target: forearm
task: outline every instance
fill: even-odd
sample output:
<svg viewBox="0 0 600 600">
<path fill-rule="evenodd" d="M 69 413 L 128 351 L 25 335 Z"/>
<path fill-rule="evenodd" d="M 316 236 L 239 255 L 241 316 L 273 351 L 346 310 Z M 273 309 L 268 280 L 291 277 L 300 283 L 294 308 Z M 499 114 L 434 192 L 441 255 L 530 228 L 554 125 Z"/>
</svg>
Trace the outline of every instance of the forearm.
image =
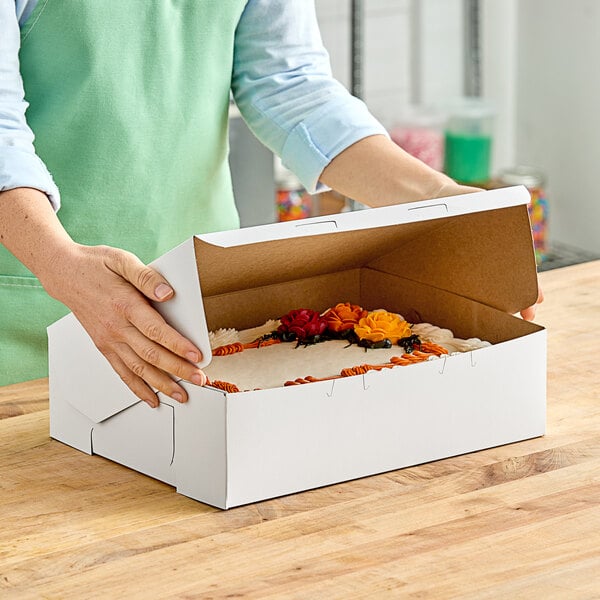
<svg viewBox="0 0 600 600">
<path fill-rule="evenodd" d="M 13 189 L 0 193 L 0 242 L 19 260 L 37 276 L 50 293 L 53 293 L 53 280 L 60 277 L 62 258 L 76 246 L 59 221 L 46 195 L 36 189 L 23 187 Z"/>
<path fill-rule="evenodd" d="M 373 207 L 389 205 L 476 191 L 476 188 L 458 185 L 451 179 L 408 154 L 383 134 L 367 137 L 352 145 L 335 157 L 323 171 L 320 181 L 344 195 Z"/>
</svg>

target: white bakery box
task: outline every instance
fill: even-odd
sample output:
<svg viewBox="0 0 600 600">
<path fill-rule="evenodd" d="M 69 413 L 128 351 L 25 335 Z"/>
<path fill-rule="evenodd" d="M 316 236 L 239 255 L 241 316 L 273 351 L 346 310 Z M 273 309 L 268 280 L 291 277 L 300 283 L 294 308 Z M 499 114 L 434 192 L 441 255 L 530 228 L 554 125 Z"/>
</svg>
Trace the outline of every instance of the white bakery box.
<svg viewBox="0 0 600 600">
<path fill-rule="evenodd" d="M 478 337 L 490 341 L 491 346 L 422 363 L 328 381 L 278 388 L 232 393 L 182 382 L 190 400 L 182 405 L 159 393 L 160 405 L 156 410 L 139 401 L 114 373 L 72 314 L 49 327 L 50 373 L 50 436 L 89 454 L 98 454 L 174 486 L 179 493 L 223 509 L 543 435 L 545 430 L 546 334 L 543 328 L 511 315 L 537 300 L 536 268 L 527 209 L 530 194 L 521 186 L 465 195 L 193 237 L 152 263 L 175 286 L 175 299 L 156 307 L 167 320 L 202 349 L 204 367 L 212 359 L 207 331 L 222 328 L 248 329 L 300 307 L 321 310 L 347 300 L 370 309 L 383 307 L 400 313 L 410 322 L 428 322 L 451 329 L 458 338 Z"/>
</svg>

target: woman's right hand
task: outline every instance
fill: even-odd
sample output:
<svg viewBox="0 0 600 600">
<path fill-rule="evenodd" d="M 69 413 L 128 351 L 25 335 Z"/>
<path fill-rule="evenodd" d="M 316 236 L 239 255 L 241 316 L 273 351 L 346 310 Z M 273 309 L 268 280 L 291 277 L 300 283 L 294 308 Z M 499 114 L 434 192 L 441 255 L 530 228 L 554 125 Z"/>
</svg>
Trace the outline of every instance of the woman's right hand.
<svg viewBox="0 0 600 600">
<path fill-rule="evenodd" d="M 154 408 L 159 403 L 152 387 L 180 402 L 188 400 L 185 390 L 175 382 L 172 376 L 200 385 L 206 384 L 206 376 L 195 364 L 203 358 L 198 348 L 169 325 L 148 301 L 167 302 L 175 293 L 166 279 L 128 252 L 107 246 L 82 246 L 74 243 L 66 254 L 62 254 L 59 265 L 42 281 L 48 293 L 68 306 L 125 384 L 141 399 Z"/>
<path fill-rule="evenodd" d="M 0 241 L 27 267 L 36 275 L 48 293 L 71 309 L 99 349 L 133 393 L 153 407 L 158 406 L 158 399 L 152 387 L 182 403 L 187 400 L 187 393 L 173 378 L 180 378 L 202 386 L 207 378 L 195 364 L 202 359 L 200 349 L 167 324 L 160 314 L 151 306 L 149 301 L 168 302 L 175 292 L 164 278 L 129 252 L 106 246 L 85 246 L 75 243 L 63 228 L 44 193 L 30 188 L 17 188 L 0 193 Z"/>
</svg>

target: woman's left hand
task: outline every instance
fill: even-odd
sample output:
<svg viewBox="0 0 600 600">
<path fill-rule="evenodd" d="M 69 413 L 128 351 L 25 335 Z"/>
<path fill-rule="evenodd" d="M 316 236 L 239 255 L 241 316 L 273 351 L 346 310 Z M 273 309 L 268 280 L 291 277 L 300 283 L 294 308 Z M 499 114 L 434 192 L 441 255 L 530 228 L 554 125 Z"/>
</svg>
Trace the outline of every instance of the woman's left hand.
<svg viewBox="0 0 600 600">
<path fill-rule="evenodd" d="M 534 305 L 524 309 L 520 312 L 521 316 L 524 320 L 531 321 L 535 318 L 536 311 L 537 305 L 544 301 L 544 297 L 543 292 L 541 288 L 538 280 L 538 297 Z"/>
</svg>

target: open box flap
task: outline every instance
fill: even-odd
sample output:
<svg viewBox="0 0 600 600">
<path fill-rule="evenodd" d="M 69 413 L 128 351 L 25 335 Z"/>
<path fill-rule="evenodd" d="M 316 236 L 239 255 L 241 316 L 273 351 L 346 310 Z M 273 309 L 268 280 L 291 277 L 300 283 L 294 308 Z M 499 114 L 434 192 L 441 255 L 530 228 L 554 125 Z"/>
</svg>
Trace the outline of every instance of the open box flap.
<svg viewBox="0 0 600 600">
<path fill-rule="evenodd" d="M 50 403 L 67 402 L 93 423 L 99 423 L 136 404 L 141 402 L 120 379 L 106 359 L 102 355 L 72 312 L 48 327 L 50 380 Z"/>
<path fill-rule="evenodd" d="M 200 289 L 193 239 L 191 238 L 151 263 L 152 267 L 165 276 L 175 291 L 175 296 L 166 302 L 152 304 L 169 324 L 195 344 L 204 353 L 198 366 L 203 367 L 210 363 L 212 356 L 210 350 L 210 346 L 202 299 L 202 293 Z"/>
<path fill-rule="evenodd" d="M 529 192 L 522 186 L 476 193 L 291 222 L 198 236 L 195 242 L 196 256 L 202 291 L 205 297 L 365 266 L 430 284 L 507 312 L 515 312 L 534 303 L 537 296 L 537 282 L 534 252 L 526 205 L 529 201 Z"/>
</svg>

